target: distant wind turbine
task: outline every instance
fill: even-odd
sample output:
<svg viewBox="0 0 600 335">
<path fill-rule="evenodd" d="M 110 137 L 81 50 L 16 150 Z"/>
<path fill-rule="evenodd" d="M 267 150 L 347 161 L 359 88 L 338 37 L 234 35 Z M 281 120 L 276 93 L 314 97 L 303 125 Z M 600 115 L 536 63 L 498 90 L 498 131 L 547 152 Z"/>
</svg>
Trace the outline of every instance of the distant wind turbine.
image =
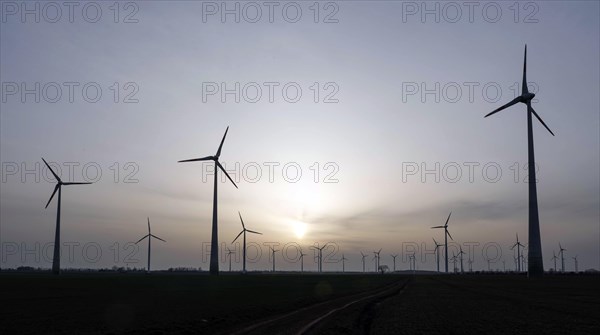
<svg viewBox="0 0 600 335">
<path fill-rule="evenodd" d="M 439 265 L 439 257 L 440 259 L 439 251 L 439 247 L 444 245 L 442 244 L 438 244 L 438 243 L 434 238 L 433 240 L 435 245 L 435 249 L 434 252 L 436 252 L 436 258 L 437 268 L 437 272 L 440 272 Z"/>
<path fill-rule="evenodd" d="M 450 259 L 452 259 L 453 267 L 453 273 L 456 273 L 457 271 L 456 263 L 457 261 L 457 255 L 453 253 L 453 257 Z"/>
<path fill-rule="evenodd" d="M 243 228 L 242 230 L 236 237 L 232 242 L 232 245 L 243 233 L 243 250 L 242 248 L 243 254 L 243 273 L 246 273 L 246 249 L 247 251 L 246 242 L 246 235 L 247 231 L 249 233 L 258 234 L 262 235 L 262 233 L 250 230 L 245 227 L 243 220 L 241 216 L 241 214 L 238 210 L 238 212 L 241 222 Z"/>
<path fill-rule="evenodd" d="M 521 255 L 520 248 L 525 246 L 519 242 L 518 233 L 516 235 L 516 242 L 511 248 L 512 251 L 516 246 L 517 250 L 517 255 L 518 259 L 521 259 Z M 517 271 L 520 272 L 521 272 L 521 264 L 522 263 L 518 262 L 518 267 Z"/>
<path fill-rule="evenodd" d="M 147 218 L 148 230 L 148 234 L 143 237 L 136 242 L 134 243 L 137 244 L 146 238 L 148 238 L 148 257 L 147 263 L 148 263 L 147 267 L 147 271 L 149 274 L 151 270 L 150 266 L 151 256 L 151 242 L 152 238 L 153 238 L 166 242 L 166 241 L 152 234 L 151 231 L 149 217 Z"/>
<path fill-rule="evenodd" d="M 563 274 L 565 271 L 564 255 L 564 251 L 567 251 L 567 249 L 564 249 L 559 242 L 559 252 L 561 259 L 561 266 Z"/>
<path fill-rule="evenodd" d="M 279 250 L 274 249 L 273 247 L 269 246 L 270 250 L 271 248 L 272 254 L 273 268 L 273 272 L 275 272 L 275 253 L 279 251 Z"/>
<path fill-rule="evenodd" d="M 572 257 L 574 261 L 575 268 L 575 272 L 578 273 L 578 255 L 574 256 L 576 257 Z"/>
<path fill-rule="evenodd" d="M 473 261 L 470 257 L 470 255 L 468 260 L 469 268 L 469 272 L 472 272 L 472 267 Z"/>
<path fill-rule="evenodd" d="M 217 200 L 218 170 L 221 169 L 221 170 L 233 184 L 237 188 L 238 188 L 234 181 L 231 178 L 223 167 L 219 162 L 222 147 L 229 128 L 228 126 L 216 153 L 214 156 L 208 156 L 201 158 L 191 159 L 178 161 L 179 163 L 184 162 L 207 161 L 214 161 L 215 164 L 214 169 L 214 183 L 213 206 L 212 226 L 211 243 L 210 268 L 210 275 L 219 275 L 219 259 L 218 255 L 219 251 L 218 238 L 218 211 Z"/>
<path fill-rule="evenodd" d="M 300 256 L 299 256 L 301 264 L 301 272 L 303 272 L 303 264 L 304 256 L 308 255 L 307 254 L 303 253 L 301 249 L 300 250 Z"/>
<path fill-rule="evenodd" d="M 555 251 L 553 251 L 553 255 L 552 259 L 554 263 L 554 271 L 556 274 L 557 270 L 557 263 L 558 257 L 556 255 Z"/>
<path fill-rule="evenodd" d="M 365 271 L 365 258 L 368 256 L 366 255 L 361 251 L 362 260 L 363 274 Z"/>
<path fill-rule="evenodd" d="M 75 185 L 91 184 L 91 182 L 63 182 L 47 163 L 43 157 L 42 159 L 57 181 L 57 183 L 52 194 L 45 207 L 46 209 L 58 190 L 57 215 L 56 221 L 55 236 L 54 249 L 53 256 L 52 273 L 56 275 L 60 274 L 60 230 L 61 208 L 61 194 L 62 186 Z"/>
<path fill-rule="evenodd" d="M 380 253 L 382 250 L 380 247 L 379 251 L 373 251 L 374 255 L 375 255 L 373 259 L 376 261 L 376 272 L 380 271 L 379 270 L 380 262 Z"/>
<path fill-rule="evenodd" d="M 528 228 L 529 232 L 528 236 L 529 240 L 528 258 L 528 276 L 543 276 L 543 263 L 538 211 L 535 164 L 532 116 L 535 116 L 550 133 L 554 136 L 552 132 L 541 118 L 535 111 L 531 105 L 531 101 L 536 95 L 529 92 L 526 76 L 527 47 L 525 44 L 522 87 L 522 94 L 508 103 L 498 108 L 485 116 L 485 118 L 520 102 L 527 106 L 528 159 L 528 176 L 529 198 L 529 221 Z"/>
<path fill-rule="evenodd" d="M 463 262 L 463 255 L 465 254 L 462 249 L 462 245 L 460 248 L 460 251 L 458 255 L 459 255 L 460 259 L 460 269 L 461 273 L 464 273 Z"/>
<path fill-rule="evenodd" d="M 430 228 L 432 229 L 443 228 L 445 232 L 444 236 L 445 240 L 445 245 L 444 243 L 445 249 L 445 272 L 448 273 L 448 242 L 447 238 L 450 237 L 451 240 L 452 238 L 448 230 L 448 225 L 449 219 L 451 215 L 451 211 L 446 221 L 445 225 L 441 226 L 435 226 Z"/>
<path fill-rule="evenodd" d="M 395 254 L 392 254 L 394 255 L 390 255 L 393 259 L 393 270 L 395 273 L 396 269 L 396 257 L 399 255 Z"/>
<path fill-rule="evenodd" d="M 342 272 L 345 272 L 345 261 L 348 259 L 344 257 L 346 256 L 343 254 L 341 259 L 342 261 L 342 265 L 343 267 Z"/>
<path fill-rule="evenodd" d="M 318 257 L 317 255 L 318 261 L 318 271 L 319 273 L 322 272 L 322 252 L 325 247 L 327 247 L 328 243 L 327 243 L 320 247 L 321 248 L 313 246 L 310 247 L 318 251 Z"/>
<path fill-rule="evenodd" d="M 231 272 L 232 266 L 232 259 L 231 255 L 236 253 L 234 252 L 236 251 L 231 250 L 228 248 L 227 247 L 228 254 L 227 252 L 227 256 L 229 259 L 229 272 Z"/>
</svg>

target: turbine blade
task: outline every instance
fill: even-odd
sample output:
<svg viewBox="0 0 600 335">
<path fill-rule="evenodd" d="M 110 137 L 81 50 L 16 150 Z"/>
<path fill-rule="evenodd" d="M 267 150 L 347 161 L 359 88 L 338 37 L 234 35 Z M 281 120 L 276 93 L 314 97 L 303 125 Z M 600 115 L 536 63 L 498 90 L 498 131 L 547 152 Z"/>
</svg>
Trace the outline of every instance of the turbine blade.
<svg viewBox="0 0 600 335">
<path fill-rule="evenodd" d="M 450 212 L 448 217 L 446 221 L 444 226 L 447 227 L 448 225 L 449 220 L 452 212 Z"/>
<path fill-rule="evenodd" d="M 513 105 L 519 102 L 520 102 L 521 97 L 517 97 L 508 103 L 500 107 L 488 114 L 483 117 L 487 117 L 492 115 Z"/>
<path fill-rule="evenodd" d="M 236 237 L 232 242 L 232 245 L 244 232 L 244 230 L 242 230 Z"/>
<path fill-rule="evenodd" d="M 151 231 L 149 218 L 148 216 L 147 221 L 149 234 L 151 234 Z"/>
<path fill-rule="evenodd" d="M 221 142 L 219 146 L 218 150 L 215 156 L 218 158 L 219 157 L 220 157 L 222 147 L 224 143 L 224 141 L 226 137 L 229 127 L 230 126 L 228 126 L 225 132 Z"/>
<path fill-rule="evenodd" d="M 58 189 L 60 188 L 60 184 L 57 184 L 55 187 L 53 192 L 45 207 L 46 209 L 53 198 Z"/>
<path fill-rule="evenodd" d="M 140 242 L 146 238 L 150 236 L 150 234 L 146 235 L 140 239 L 136 242 L 134 243 L 136 244 Z"/>
<path fill-rule="evenodd" d="M 450 238 L 452 241 L 453 239 L 449 231 L 447 229 L 446 232 Z"/>
<path fill-rule="evenodd" d="M 92 184 L 92 182 L 65 182 L 61 184 L 65 185 L 79 185 Z"/>
<path fill-rule="evenodd" d="M 529 93 L 527 85 L 526 76 L 526 72 L 527 54 L 527 45 L 525 45 L 524 58 L 523 75 L 522 90 L 522 94 L 524 94 Z"/>
<path fill-rule="evenodd" d="M 154 235 L 150 234 L 150 236 L 155 238 L 164 242 L 167 242 L 165 240 L 158 237 Z"/>
<path fill-rule="evenodd" d="M 541 118 L 535 111 L 531 106 L 532 105 L 528 104 L 528 108 L 534 115 L 542 124 L 553 136 L 555 136 L 554 134 L 545 123 Z"/>
<path fill-rule="evenodd" d="M 443 226 L 433 226 L 435 227 L 431 227 L 431 229 L 440 228 L 446 228 Z"/>
<path fill-rule="evenodd" d="M 262 233 L 255 231 L 249 230 L 245 230 L 250 233 L 258 234 L 262 235 Z"/>
<path fill-rule="evenodd" d="M 245 226 L 243 220 L 241 216 L 241 214 L 238 210 L 238 212 L 241 222 L 242 225 L 244 230 L 245 230 Z"/>
<path fill-rule="evenodd" d="M 223 167 L 218 161 L 215 161 L 218 166 L 227 177 L 233 184 L 236 188 L 238 188 L 236 184 L 229 175 Z"/>
<path fill-rule="evenodd" d="M 43 160 L 45 164 L 51 172 L 56 179 L 56 180 L 60 182 L 61 180 L 58 176 L 52 169 L 49 165 L 42 156 L 42 160 Z"/>
<path fill-rule="evenodd" d="M 205 157 L 192 159 L 182 160 L 178 161 L 178 163 L 185 162 L 204 161 L 215 160 L 215 157 L 213 156 L 207 156 Z"/>
</svg>

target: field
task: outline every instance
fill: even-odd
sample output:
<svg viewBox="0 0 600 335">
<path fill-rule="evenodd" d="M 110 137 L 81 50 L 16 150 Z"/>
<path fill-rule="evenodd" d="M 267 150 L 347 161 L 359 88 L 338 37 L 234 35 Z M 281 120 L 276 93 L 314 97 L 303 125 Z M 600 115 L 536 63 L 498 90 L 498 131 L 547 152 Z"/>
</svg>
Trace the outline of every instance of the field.
<svg viewBox="0 0 600 335">
<path fill-rule="evenodd" d="M 330 333 L 376 334 L 451 333 L 597 333 L 600 329 L 600 289 L 598 276 L 548 276 L 540 280 L 528 280 L 525 276 L 501 275 L 432 276 L 335 274 L 224 275 L 217 277 L 198 274 L 64 274 L 59 277 L 38 273 L 0 273 L 0 293 L 2 305 L 0 328 L 1 334 L 76 333 L 142 333 L 147 334 L 176 333 L 186 334 L 245 333 Z"/>
</svg>

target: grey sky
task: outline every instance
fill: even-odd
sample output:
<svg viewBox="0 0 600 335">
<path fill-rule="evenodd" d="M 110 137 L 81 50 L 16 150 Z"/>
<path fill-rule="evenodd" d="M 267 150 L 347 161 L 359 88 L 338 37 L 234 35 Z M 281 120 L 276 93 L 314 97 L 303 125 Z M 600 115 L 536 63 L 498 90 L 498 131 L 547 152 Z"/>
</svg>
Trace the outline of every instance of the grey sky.
<svg viewBox="0 0 600 335">
<path fill-rule="evenodd" d="M 43 244 L 53 241 L 56 203 L 43 210 L 54 185 L 24 174 L 22 164 L 31 169 L 44 158 L 55 163 L 77 162 L 72 180 L 94 177 L 94 165 L 103 173 L 95 185 L 64 189 L 62 241 L 97 242 L 104 252 L 98 264 L 84 261 L 79 248 L 73 266 L 99 267 L 125 264 L 123 245 L 144 235 L 146 216 L 150 216 L 155 233 L 169 242 L 153 244 L 153 267 L 202 266 L 202 243 L 210 241 L 212 177 L 203 178 L 201 163 L 176 164 L 178 160 L 213 155 L 226 127 L 231 126 L 220 158 L 239 180 L 239 191 L 224 181 L 219 185 L 220 242 L 230 243 L 239 230 L 238 209 L 250 227 L 265 234 L 251 239 L 256 242 L 298 243 L 304 246 L 332 241 L 350 258 L 347 269 L 360 269 L 360 252 L 383 247 L 382 264 L 392 264 L 383 254 L 402 252 L 402 242 L 431 243 L 431 236 L 441 241 L 443 234 L 428 227 L 441 224 L 452 210 L 451 232 L 457 242 L 479 242 L 474 267 L 484 267 L 481 246 L 493 241 L 502 247 L 507 266 L 512 266 L 510 246 L 516 232 L 527 241 L 526 118 L 524 106 L 516 106 L 484 120 L 483 116 L 514 97 L 520 86 L 524 44 L 528 44 L 528 81 L 538 90 L 534 107 L 557 136 L 552 138 L 538 122 L 534 123 L 541 230 L 546 269 L 559 241 L 568 249 L 566 256 L 579 255 L 580 269 L 599 268 L 600 210 L 600 128 L 599 3 L 594 1 L 563 1 L 520 3 L 518 14 L 512 2 L 478 2 L 470 21 L 467 2 L 454 2 L 463 12 L 458 22 L 452 23 L 455 7 L 442 2 L 428 2 L 429 7 L 440 5 L 440 22 L 431 14 L 421 18 L 421 2 L 361 1 L 321 3 L 316 24 L 313 2 L 297 2 L 303 13 L 293 24 L 294 7 L 288 3 L 288 17 L 280 13 L 286 2 L 278 2 L 271 24 L 266 3 L 258 2 L 264 13 L 258 23 L 248 23 L 252 8 L 236 22 L 230 14 L 223 23 L 219 15 L 202 16 L 207 3 L 152 1 L 120 6 L 118 16 L 110 3 L 98 3 L 103 13 L 93 24 L 93 7 L 82 16 L 83 1 L 75 10 L 72 24 L 62 2 L 63 18 L 52 24 L 52 7 L 41 13 L 39 24 L 31 14 L 23 19 L 3 2 L 1 30 L 0 66 L 3 98 L 0 115 L 2 179 L 0 194 L 2 266 L 50 266 L 47 262 L 6 254 L 6 243 Z M 249 89 L 237 104 L 232 94 L 223 103 L 219 94 L 202 97 L 208 83 L 225 83 L 230 90 L 238 82 Z M 36 84 L 49 89 L 36 103 L 34 95 L 9 94 L 12 83 Z M 97 103 L 86 102 L 80 89 L 87 83 L 97 83 L 103 92 Z M 293 104 L 293 86 L 284 98 L 281 87 L 294 82 L 303 90 L 299 101 Z M 263 258 L 249 269 L 268 269 L 267 248 L 263 246 Z M 258 83 L 263 93 L 258 102 L 250 103 L 256 89 L 247 83 Z M 423 175 L 422 167 L 433 170 L 439 162 L 439 183 L 433 174 Z M 62 98 L 51 104 L 55 95 L 52 81 L 61 87 Z M 420 95 L 422 88 L 433 89 L 439 83 L 439 94 Z M 73 103 L 68 100 L 68 82 L 75 82 Z M 275 82 L 272 104 L 265 83 Z M 337 8 L 336 23 L 322 22 Z M 121 255 L 114 261 L 113 243 L 119 243 Z M 134 10 L 137 23 L 122 22 Z M 433 257 L 418 267 L 434 269 Z M 274 163 L 273 183 L 268 180 L 269 165 Z M 282 268 L 296 269 L 299 265 L 281 262 Z M 322 102 L 332 92 L 337 103 Z M 145 265 L 145 252 L 140 250 L 136 256 Z M 303 173 L 294 184 L 295 166 Z M 123 103 L 129 93 L 138 103 Z M 340 268 L 342 263 L 326 265 L 325 270 Z M 253 183 L 257 165 L 263 174 Z M 313 102 L 317 82 L 320 102 Z M 413 176 L 406 173 L 414 166 L 420 169 Z M 316 267 L 307 257 L 306 269 Z M 84 177 L 81 169 L 87 162 L 89 167 Z M 118 104 L 113 101 L 118 82 Z M 281 168 L 289 166 L 285 180 Z M 409 15 L 415 3 L 419 12 Z M 417 86 L 419 93 L 406 94 Z M 93 87 L 85 98 L 94 97 Z M 496 7 L 501 13 L 494 22 Z"/>
</svg>

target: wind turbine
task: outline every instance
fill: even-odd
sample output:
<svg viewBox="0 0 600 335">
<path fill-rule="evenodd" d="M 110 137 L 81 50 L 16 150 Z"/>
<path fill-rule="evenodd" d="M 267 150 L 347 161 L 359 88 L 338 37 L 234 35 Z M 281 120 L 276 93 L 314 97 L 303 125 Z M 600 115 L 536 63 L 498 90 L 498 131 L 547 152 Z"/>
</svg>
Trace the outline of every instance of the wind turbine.
<svg viewBox="0 0 600 335">
<path fill-rule="evenodd" d="M 451 258 L 453 263 L 453 273 L 456 273 L 457 271 L 456 263 L 457 261 L 457 255 L 453 253 L 453 257 Z"/>
<path fill-rule="evenodd" d="M 228 126 L 216 153 L 214 156 L 208 156 L 201 158 L 191 159 L 178 161 L 179 163 L 184 162 L 207 161 L 214 161 L 215 164 L 214 169 L 214 183 L 213 206 L 212 226 L 211 243 L 210 270 L 210 275 L 218 275 L 219 271 L 219 259 L 218 254 L 219 250 L 218 245 L 218 210 L 217 202 L 218 168 L 222 171 L 237 189 L 237 186 L 220 163 L 219 164 L 219 159 L 224 141 L 229 128 Z"/>
<path fill-rule="evenodd" d="M 558 258 L 555 253 L 555 251 L 553 251 L 553 255 L 552 259 L 554 263 L 554 271 L 556 274 L 557 270 L 557 266 L 556 262 Z"/>
<path fill-rule="evenodd" d="M 306 254 L 302 252 L 301 248 L 300 251 L 300 255 L 299 259 L 300 257 L 301 267 L 301 272 L 303 272 L 303 260 L 305 255 L 306 257 Z"/>
<path fill-rule="evenodd" d="M 445 245 L 444 243 L 445 249 L 445 272 L 448 273 L 448 244 L 447 237 L 450 237 L 451 240 L 452 238 L 448 230 L 448 225 L 449 219 L 451 215 L 451 211 L 446 221 L 445 225 L 441 226 L 439 226 L 431 227 L 431 229 L 443 228 L 445 232 L 444 236 L 445 238 Z"/>
<path fill-rule="evenodd" d="M 273 266 L 273 272 L 275 272 L 275 253 L 280 250 L 276 250 L 272 247 L 270 246 L 268 247 L 272 250 Z"/>
<path fill-rule="evenodd" d="M 468 261 L 469 267 L 469 272 L 472 272 L 472 266 L 473 260 L 469 257 Z"/>
<path fill-rule="evenodd" d="M 529 232 L 528 236 L 529 240 L 528 259 L 528 276 L 543 276 L 543 263 L 538 210 L 535 166 L 532 115 L 536 117 L 549 132 L 554 136 L 553 132 L 549 128 L 535 111 L 531 105 L 531 101 L 536 95 L 528 91 L 526 76 L 527 47 L 525 44 L 522 87 L 522 95 L 514 99 L 508 103 L 498 108 L 485 116 L 487 117 L 520 102 L 527 106 L 528 165 L 529 208 L 529 219 L 528 228 Z"/>
<path fill-rule="evenodd" d="M 440 272 L 439 267 L 439 248 L 441 246 L 443 246 L 443 244 L 438 244 L 436 240 L 434 238 L 433 240 L 435 245 L 435 249 L 434 252 L 436 252 L 437 271 L 438 272 Z"/>
<path fill-rule="evenodd" d="M 574 259 L 575 271 L 577 274 L 578 272 L 578 255 L 574 256 L 576 257 L 571 257 Z"/>
<path fill-rule="evenodd" d="M 516 246 L 517 248 L 517 256 L 520 261 L 521 258 L 521 254 L 520 249 L 522 246 L 524 249 L 524 245 L 520 243 L 518 237 L 518 232 L 516 235 L 516 242 L 511 248 L 512 251 Z M 521 272 L 521 263 L 519 260 L 518 264 L 518 272 Z"/>
<path fill-rule="evenodd" d="M 390 255 L 393 259 L 393 270 L 395 273 L 396 269 L 396 257 L 399 255 L 395 254 L 394 255 Z"/>
<path fill-rule="evenodd" d="M 374 259 L 376 262 L 376 272 L 380 271 L 379 270 L 380 260 L 380 252 L 382 251 L 381 247 L 380 250 L 376 252 L 377 251 L 373 251 L 374 255 L 375 253 Z"/>
<path fill-rule="evenodd" d="M 227 247 L 228 254 L 227 252 L 227 256 L 229 259 L 229 272 L 231 272 L 232 264 L 231 259 L 231 255 L 236 253 L 234 252 L 236 251 L 231 250 L 228 248 Z"/>
<path fill-rule="evenodd" d="M 366 255 L 361 251 L 360 253 L 361 253 L 362 258 L 363 274 L 365 271 L 365 258 L 368 256 Z"/>
<path fill-rule="evenodd" d="M 462 246 L 460 246 L 460 251 L 458 255 L 460 256 L 460 265 L 461 273 L 464 273 L 463 262 L 463 255 L 465 254 L 462 250 Z"/>
<path fill-rule="evenodd" d="M 155 238 L 164 242 L 166 242 L 166 241 L 152 234 L 151 233 L 151 232 L 149 217 L 147 218 L 148 228 L 148 234 L 143 237 L 136 242 L 134 243 L 137 244 L 146 238 L 148 238 L 148 263 L 147 272 L 150 273 L 150 269 L 151 251 L 151 242 L 152 238 Z"/>
<path fill-rule="evenodd" d="M 322 252 L 324 248 L 329 244 L 327 243 L 321 247 L 321 248 L 313 246 L 310 247 L 318 251 L 318 257 L 317 255 L 318 261 L 318 271 L 319 273 L 322 272 Z"/>
<path fill-rule="evenodd" d="M 52 194 L 45 207 L 46 209 L 58 190 L 57 215 L 56 222 L 54 247 L 53 256 L 52 273 L 56 275 L 60 274 L 60 229 L 61 207 L 61 194 L 62 186 L 75 185 L 91 184 L 91 182 L 63 182 L 47 163 L 43 157 L 42 159 L 57 181 L 57 183 Z"/>
<path fill-rule="evenodd" d="M 414 263 L 415 259 L 415 254 L 413 253 L 408 255 L 409 259 L 409 269 L 414 271 L 412 272 L 414 272 L 416 267 Z"/>
<path fill-rule="evenodd" d="M 243 229 L 236 237 L 232 242 L 232 245 L 243 233 L 243 273 L 246 273 L 246 234 L 247 232 L 255 234 L 259 234 L 262 235 L 262 233 L 246 229 L 240 212 L 238 210 L 238 212 L 241 222 Z"/>
<path fill-rule="evenodd" d="M 564 251 L 568 250 L 563 248 L 562 247 L 560 243 L 559 244 L 560 251 L 559 251 L 561 259 L 561 266 L 563 274 L 565 272 L 564 255 Z"/>
<path fill-rule="evenodd" d="M 346 259 L 344 254 L 343 254 L 341 259 L 342 261 L 343 271 L 341 272 L 345 272 L 345 260 L 347 260 L 347 257 Z"/>
</svg>

